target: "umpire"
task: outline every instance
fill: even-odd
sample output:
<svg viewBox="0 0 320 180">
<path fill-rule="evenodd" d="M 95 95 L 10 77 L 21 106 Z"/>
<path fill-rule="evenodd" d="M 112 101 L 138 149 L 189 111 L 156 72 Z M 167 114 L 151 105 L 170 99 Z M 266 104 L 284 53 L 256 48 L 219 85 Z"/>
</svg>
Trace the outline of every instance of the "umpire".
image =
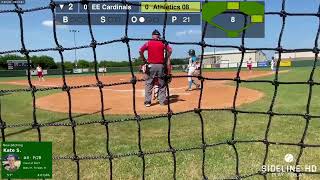
<svg viewBox="0 0 320 180">
<path fill-rule="evenodd" d="M 152 39 L 147 42 L 141 47 L 139 52 L 142 59 L 147 65 L 146 77 L 145 86 L 145 101 L 144 103 L 146 107 L 150 107 L 151 105 L 152 94 L 153 86 L 154 79 L 158 78 L 158 82 L 159 88 L 158 96 L 160 105 L 166 105 L 167 101 L 166 92 L 166 87 L 164 78 L 165 74 L 165 59 L 166 59 L 165 55 L 166 53 L 169 60 L 172 53 L 172 49 L 169 45 L 165 45 L 161 40 L 160 38 L 161 36 L 158 30 L 154 30 L 152 33 Z M 146 59 L 143 52 L 148 51 L 148 59 Z M 168 64 L 170 64 L 170 61 L 168 61 Z"/>
</svg>

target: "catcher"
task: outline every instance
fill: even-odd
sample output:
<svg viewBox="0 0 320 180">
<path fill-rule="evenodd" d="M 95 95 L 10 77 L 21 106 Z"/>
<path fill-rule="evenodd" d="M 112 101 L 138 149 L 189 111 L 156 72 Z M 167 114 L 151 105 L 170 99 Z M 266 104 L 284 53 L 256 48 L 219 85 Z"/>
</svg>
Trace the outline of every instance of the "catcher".
<svg viewBox="0 0 320 180">
<path fill-rule="evenodd" d="M 155 100 L 159 101 L 158 95 L 159 93 L 159 81 L 157 77 L 155 79 L 154 77 L 153 84 L 153 100 Z M 171 75 L 172 70 L 172 68 L 173 70 L 172 65 L 168 65 L 167 70 L 167 74 Z M 172 82 L 171 81 L 171 79 L 170 79 L 168 83 Z M 166 95 L 167 97 L 167 93 L 166 91 Z"/>
</svg>

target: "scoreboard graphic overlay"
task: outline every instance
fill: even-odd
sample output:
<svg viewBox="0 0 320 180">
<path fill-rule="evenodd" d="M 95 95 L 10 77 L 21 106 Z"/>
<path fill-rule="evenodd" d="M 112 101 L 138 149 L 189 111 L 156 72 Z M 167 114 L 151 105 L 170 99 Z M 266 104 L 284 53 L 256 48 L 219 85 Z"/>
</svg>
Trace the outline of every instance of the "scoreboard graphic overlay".
<svg viewBox="0 0 320 180">
<path fill-rule="evenodd" d="M 65 4 L 63 2 L 57 2 L 58 6 L 56 11 L 57 17 L 56 25 L 88 25 L 87 8 L 89 8 L 91 15 L 91 19 L 92 25 L 126 25 L 126 13 L 129 9 L 129 25 L 163 25 L 165 16 L 164 12 L 168 12 L 167 21 L 167 25 L 201 25 L 201 2 L 136 2 L 132 1 L 132 3 L 138 5 L 125 5 L 120 2 L 90 2 L 88 5 L 79 3 L 73 3 Z"/>
<path fill-rule="evenodd" d="M 149 1 L 145 2 L 131 1 L 132 5 L 126 5 L 120 2 L 103 2 L 97 1 L 86 4 L 76 3 L 68 3 L 61 1 L 57 1 L 58 6 L 55 11 L 57 19 L 55 23 L 58 25 L 88 25 L 87 9 L 89 8 L 91 15 L 91 21 L 92 25 L 126 25 L 126 13 L 129 9 L 129 25 L 163 25 L 165 16 L 165 12 L 167 12 L 167 25 L 195 25 L 202 29 L 201 24 L 202 28 L 207 21 L 208 24 L 205 36 L 207 38 L 240 38 L 243 31 L 246 31 L 246 38 L 263 38 L 265 33 L 264 2 L 262 1 L 254 1 L 246 2 L 232 1 L 198 2 L 187 1 L 171 2 Z"/>
<path fill-rule="evenodd" d="M 239 38 L 242 36 L 242 32 L 246 30 L 246 38 L 263 38 L 265 33 L 264 16 L 265 10 L 263 1 L 255 2 L 252 1 L 248 2 L 232 2 L 214 2 L 204 3 L 202 7 L 202 17 L 203 21 L 208 23 L 206 34 L 206 37 L 211 38 Z M 205 23 L 201 24 L 204 25 Z"/>
</svg>

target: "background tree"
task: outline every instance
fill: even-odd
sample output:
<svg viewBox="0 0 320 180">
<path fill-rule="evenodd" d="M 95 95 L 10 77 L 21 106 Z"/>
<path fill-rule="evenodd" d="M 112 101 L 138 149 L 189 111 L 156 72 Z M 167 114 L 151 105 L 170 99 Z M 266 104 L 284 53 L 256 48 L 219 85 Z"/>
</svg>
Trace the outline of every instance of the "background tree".
<svg viewBox="0 0 320 180">
<path fill-rule="evenodd" d="M 78 68 L 89 68 L 90 66 L 90 62 L 85 60 L 78 60 L 77 65 Z"/>
<path fill-rule="evenodd" d="M 64 64 L 65 70 L 72 70 L 74 67 L 75 66 L 73 62 L 67 61 L 65 61 Z M 60 70 L 62 68 L 61 63 L 62 62 L 58 62 L 57 65 L 57 66 Z"/>
<path fill-rule="evenodd" d="M 7 64 L 7 60 L 25 60 L 27 59 L 23 56 L 12 54 L 7 54 L 9 55 L 0 56 L 0 68 L 2 69 L 6 69 L 8 68 Z"/>
<path fill-rule="evenodd" d="M 33 66 L 33 67 L 37 67 L 38 63 L 43 69 L 55 69 L 57 68 L 57 64 L 55 62 L 53 58 L 45 55 L 41 56 L 31 56 L 30 58 L 32 62 Z"/>
<path fill-rule="evenodd" d="M 34 67 L 35 67 L 39 64 L 45 69 L 55 69 L 57 68 L 57 64 L 55 62 L 53 58 L 48 56 L 43 55 L 41 56 L 31 56 L 30 58 L 31 62 L 31 66 Z M 0 57 L 0 68 L 7 69 L 7 61 L 10 60 L 26 60 L 26 58 L 27 57 L 18 55 L 12 54 L 7 54 L 9 55 L 1 56 Z"/>
</svg>

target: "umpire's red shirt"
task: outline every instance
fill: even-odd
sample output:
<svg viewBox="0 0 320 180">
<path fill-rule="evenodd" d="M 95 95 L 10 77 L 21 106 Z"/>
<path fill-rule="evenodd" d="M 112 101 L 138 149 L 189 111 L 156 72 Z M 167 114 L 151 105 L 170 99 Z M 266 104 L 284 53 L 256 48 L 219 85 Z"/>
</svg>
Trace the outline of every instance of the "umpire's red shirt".
<svg viewBox="0 0 320 180">
<path fill-rule="evenodd" d="M 140 48 L 140 52 L 143 53 L 147 50 L 148 52 L 148 63 L 153 64 L 163 64 L 164 62 L 164 53 L 166 49 L 168 52 L 172 52 L 172 48 L 168 45 L 166 46 L 162 41 L 156 40 L 151 40 L 147 42 Z"/>
</svg>

